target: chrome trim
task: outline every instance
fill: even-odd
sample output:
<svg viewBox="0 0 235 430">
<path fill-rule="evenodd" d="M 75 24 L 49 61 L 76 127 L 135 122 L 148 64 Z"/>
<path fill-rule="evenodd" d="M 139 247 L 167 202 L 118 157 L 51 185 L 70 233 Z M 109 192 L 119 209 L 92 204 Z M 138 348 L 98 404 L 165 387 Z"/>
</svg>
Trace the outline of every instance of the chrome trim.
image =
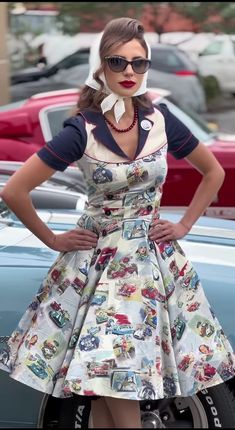
<svg viewBox="0 0 235 430">
<path fill-rule="evenodd" d="M 215 238 L 235 239 L 235 230 L 230 229 L 226 228 L 205 226 L 198 226 L 194 225 L 188 234 L 191 235 L 201 236 Z"/>
<path fill-rule="evenodd" d="M 46 97 L 51 97 L 64 95 L 78 93 L 78 89 L 76 88 L 70 88 L 72 89 L 57 90 L 53 91 L 41 92 L 31 96 L 30 99 L 40 99 Z"/>
<path fill-rule="evenodd" d="M 37 418 L 36 428 L 43 428 L 43 422 L 45 413 L 48 400 L 49 396 L 48 394 L 44 394 L 42 401 L 40 405 L 40 406 L 38 414 L 38 420 Z"/>
</svg>

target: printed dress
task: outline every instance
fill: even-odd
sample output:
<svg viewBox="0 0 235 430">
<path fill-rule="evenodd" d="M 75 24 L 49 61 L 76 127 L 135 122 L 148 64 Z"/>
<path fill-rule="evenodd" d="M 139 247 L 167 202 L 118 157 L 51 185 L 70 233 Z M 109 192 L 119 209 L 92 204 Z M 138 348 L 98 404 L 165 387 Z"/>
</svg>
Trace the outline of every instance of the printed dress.
<svg viewBox="0 0 235 430">
<path fill-rule="evenodd" d="M 135 159 L 130 161 L 114 140 L 101 114 L 88 112 L 65 121 L 65 128 L 37 154 L 52 167 L 63 171 L 71 162 L 77 161 L 83 172 L 88 185 L 88 203 L 84 212 L 78 220 L 78 226 L 92 230 L 98 234 L 97 248 L 86 251 L 60 253 L 9 340 L 10 359 L 3 368 L 9 372 L 13 378 L 34 388 L 57 397 L 71 396 L 75 393 L 81 395 L 96 395 L 143 400 L 179 396 L 190 396 L 203 389 L 220 383 L 235 375 L 233 350 L 203 292 L 200 277 L 176 240 L 156 243 L 148 239 L 149 226 L 154 217 L 160 217 L 160 203 L 167 170 L 167 150 L 179 158 L 187 156 L 199 143 L 188 129 L 171 114 L 164 104 L 157 109 L 139 110 L 139 143 Z"/>
</svg>

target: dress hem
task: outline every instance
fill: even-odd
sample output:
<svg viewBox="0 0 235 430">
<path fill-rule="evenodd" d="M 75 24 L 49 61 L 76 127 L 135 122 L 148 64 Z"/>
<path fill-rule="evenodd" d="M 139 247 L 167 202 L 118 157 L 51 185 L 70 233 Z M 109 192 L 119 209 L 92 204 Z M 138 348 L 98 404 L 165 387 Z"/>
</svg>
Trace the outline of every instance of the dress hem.
<svg viewBox="0 0 235 430">
<path fill-rule="evenodd" d="M 93 398 L 96 397 L 102 397 L 123 398 L 121 399 L 126 398 L 127 391 L 123 393 L 123 396 L 117 395 L 110 395 L 110 393 L 107 394 L 95 393 L 94 392 L 90 395 L 81 393 L 74 390 L 70 389 L 71 394 L 66 394 L 63 396 L 54 394 L 53 392 L 44 390 L 37 387 L 29 383 L 24 381 L 24 382 L 19 379 L 15 376 L 11 375 L 8 371 L 10 377 L 16 381 L 31 388 L 41 392 L 44 394 L 47 394 L 53 397 L 58 398 L 64 399 L 68 398 L 73 397 L 74 393 L 76 395 Z M 150 400 L 162 400 L 170 398 L 183 397 L 192 397 L 194 396 L 206 389 L 215 387 L 223 383 L 225 383 L 235 377 L 235 373 L 225 380 L 222 380 L 215 383 L 208 384 L 204 386 L 190 394 L 186 394 L 186 395 L 181 393 L 170 396 L 165 396 L 152 399 Z M 131 398 L 130 396 L 129 400 L 145 401 L 149 399 L 141 398 Z"/>
</svg>

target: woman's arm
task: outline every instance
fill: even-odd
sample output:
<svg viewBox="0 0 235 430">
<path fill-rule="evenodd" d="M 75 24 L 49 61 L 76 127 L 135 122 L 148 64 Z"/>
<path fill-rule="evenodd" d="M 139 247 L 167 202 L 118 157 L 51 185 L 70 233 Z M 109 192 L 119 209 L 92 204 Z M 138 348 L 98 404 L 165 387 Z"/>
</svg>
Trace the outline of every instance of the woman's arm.
<svg viewBox="0 0 235 430">
<path fill-rule="evenodd" d="M 218 191 L 221 187 L 223 183 L 225 176 L 224 170 L 215 157 L 212 153 L 204 144 L 200 143 L 186 158 L 190 164 L 200 172 L 203 176 L 201 181 L 185 213 L 180 222 L 187 227 L 189 231 L 193 225 L 199 217 L 204 213 L 206 209 L 211 203 L 214 199 Z"/>
<path fill-rule="evenodd" d="M 210 150 L 201 142 L 197 146 L 186 158 L 189 163 L 202 174 L 202 179 L 185 213 L 179 223 L 174 224 L 166 220 L 161 219 L 153 221 L 149 236 L 153 240 L 159 241 L 175 239 L 179 239 L 189 232 L 189 231 L 198 218 L 203 214 L 205 210 L 213 200 L 221 186 L 224 180 L 225 174 L 224 170 Z M 188 187 L 186 183 L 184 187 Z"/>
<path fill-rule="evenodd" d="M 1 193 L 1 197 L 9 207 L 30 231 L 49 247 L 58 251 L 68 251 L 78 249 L 90 249 L 97 243 L 97 236 L 91 231 L 78 228 L 67 232 L 66 233 L 54 234 L 39 217 L 32 203 L 30 192 L 37 186 L 52 176 L 55 172 L 55 170 L 42 161 L 35 153 L 28 159 L 20 169 L 16 171 L 6 184 Z"/>
</svg>

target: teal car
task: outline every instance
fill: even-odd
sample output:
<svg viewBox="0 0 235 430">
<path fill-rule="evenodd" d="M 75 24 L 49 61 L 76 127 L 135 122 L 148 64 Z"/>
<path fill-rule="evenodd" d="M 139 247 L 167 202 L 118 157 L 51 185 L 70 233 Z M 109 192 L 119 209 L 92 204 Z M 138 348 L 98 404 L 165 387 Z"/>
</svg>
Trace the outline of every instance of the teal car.
<svg viewBox="0 0 235 430">
<path fill-rule="evenodd" d="M 9 214 L 0 220 L 0 287 L 1 291 L 0 310 L 0 364 L 7 363 L 8 353 L 6 341 L 34 296 L 49 268 L 58 254 L 54 251 L 48 248 L 35 237 L 14 217 Z M 234 312 L 235 290 L 235 221 L 201 217 L 186 237 L 178 242 L 191 260 L 201 279 L 206 295 L 226 334 L 235 350 L 235 316 Z M 6 372 L 0 371 L 1 400 L 0 405 L 0 428 L 87 428 L 91 427 L 90 412 L 90 398 L 77 395 L 71 398 L 59 399 L 35 390 L 10 378 Z M 143 428 L 156 428 L 165 426 L 165 428 L 235 428 L 235 377 L 228 382 L 214 387 L 187 398 L 173 397 L 163 400 L 145 400 L 140 402 Z M 46 211 L 38 211 L 39 216 L 52 228 L 57 231 L 63 231 L 74 227 L 79 215 L 76 211 Z M 42 378 L 51 370 L 43 367 L 43 363 L 30 362 L 32 372 L 38 372 Z M 162 217 L 176 222 L 181 213 L 162 211 Z M 177 322 L 175 335 L 179 336 L 184 327 Z M 169 385 L 169 392 L 173 393 L 174 380 L 164 382 Z"/>
</svg>

